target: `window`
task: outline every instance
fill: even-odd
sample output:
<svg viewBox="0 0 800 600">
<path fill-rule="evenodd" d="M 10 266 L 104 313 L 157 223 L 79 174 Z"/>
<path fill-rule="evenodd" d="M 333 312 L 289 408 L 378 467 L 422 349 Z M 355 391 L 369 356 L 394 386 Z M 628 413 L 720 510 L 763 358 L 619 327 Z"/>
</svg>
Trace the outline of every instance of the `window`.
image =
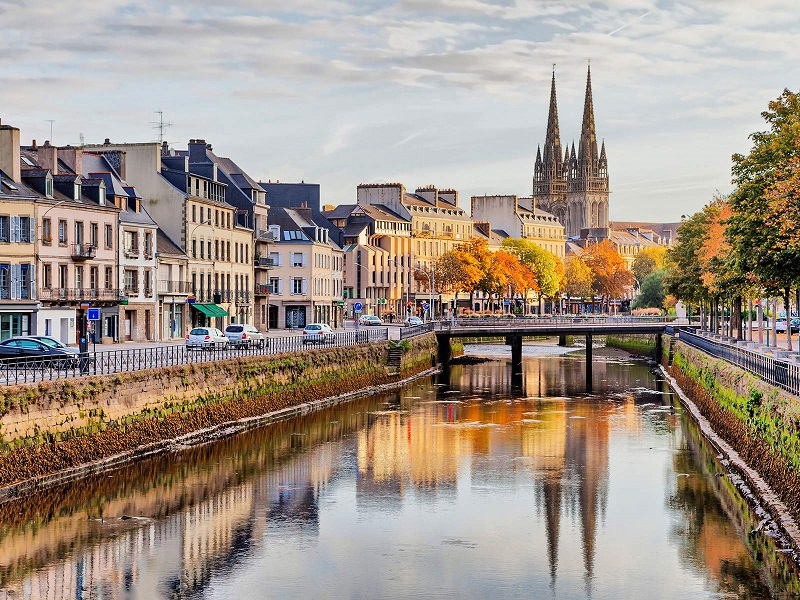
<svg viewBox="0 0 800 600">
<path fill-rule="evenodd" d="M 0 216 L 0 242 L 9 242 L 9 216 Z"/>
<path fill-rule="evenodd" d="M 138 271 L 130 269 L 125 269 L 124 274 L 124 284 L 126 293 L 131 293 L 138 294 Z"/>
<path fill-rule="evenodd" d="M 45 180 L 45 194 L 48 198 L 52 198 L 53 194 L 53 181 L 51 176 L 47 176 Z"/>
<path fill-rule="evenodd" d="M 205 258 L 205 245 L 204 240 L 201 239 L 199 243 L 200 247 L 200 259 Z"/>
<path fill-rule="evenodd" d="M 93 265 L 90 269 L 90 290 L 97 290 L 99 287 L 99 268 Z"/>
<path fill-rule="evenodd" d="M 67 245 L 67 220 L 59 220 L 59 244 L 63 245 Z"/>
<path fill-rule="evenodd" d="M 41 284 L 46 288 L 51 288 L 52 284 L 52 266 L 49 264 L 43 264 L 42 278 L 43 280 Z"/>
<path fill-rule="evenodd" d="M 113 289 L 114 285 L 114 280 L 113 267 L 105 267 L 105 289 L 109 290 Z"/>
<path fill-rule="evenodd" d="M 200 222 L 203 223 L 204 221 L 204 207 L 200 205 L 199 210 Z"/>
<path fill-rule="evenodd" d="M 81 290 L 84 286 L 84 270 L 83 266 L 75 266 L 75 287 Z"/>
<path fill-rule="evenodd" d="M 42 242 L 47 245 L 51 244 L 52 240 L 51 222 L 51 218 L 44 218 L 42 222 Z"/>
<path fill-rule="evenodd" d="M 138 232 L 134 231 L 124 231 L 125 239 L 125 251 L 126 255 L 132 255 L 137 256 L 139 252 Z"/>
<path fill-rule="evenodd" d="M 75 244 L 83 244 L 84 238 L 83 233 L 84 235 L 84 225 L 82 221 L 75 221 Z"/>
<path fill-rule="evenodd" d="M 192 222 L 196 222 L 197 221 L 196 216 L 196 205 L 192 204 L 191 209 L 192 219 L 191 217 Z"/>
<path fill-rule="evenodd" d="M 219 210 L 215 210 L 215 226 L 218 227 L 219 227 Z"/>
<path fill-rule="evenodd" d="M 74 200 L 79 201 L 81 198 L 81 184 L 76 182 L 74 185 L 74 189 L 73 198 Z"/>
<path fill-rule="evenodd" d="M 207 243 L 207 255 L 210 260 L 212 256 L 211 244 L 211 240 L 208 240 Z"/>
<path fill-rule="evenodd" d="M 214 254 L 215 260 L 219 260 L 219 240 L 215 239 L 214 244 Z"/>
<path fill-rule="evenodd" d="M 10 282 L 9 271 L 10 265 L 6 263 L 0 263 L 0 299 L 8 299 L 10 291 Z"/>
<path fill-rule="evenodd" d="M 92 246 L 96 248 L 99 246 L 99 238 L 98 223 L 91 223 L 90 228 L 90 241 Z"/>
<path fill-rule="evenodd" d="M 235 262 L 239 262 L 239 244 L 237 243 L 234 244 L 235 256 Z"/>
<path fill-rule="evenodd" d="M 197 241 L 194 237 L 192 240 L 192 254 L 193 258 L 197 258 Z"/>
<path fill-rule="evenodd" d="M 32 241 L 31 229 L 32 219 L 31 217 L 18 217 L 18 230 L 17 239 L 19 242 L 28 243 Z"/>
<path fill-rule="evenodd" d="M 301 267 L 305 266 L 305 253 L 291 253 L 291 266 L 296 267 Z"/>
<path fill-rule="evenodd" d="M 113 229 L 111 224 L 105 224 L 105 247 L 111 249 L 109 248 L 113 248 Z"/>
<path fill-rule="evenodd" d="M 59 265 L 59 287 L 63 289 L 68 287 L 68 270 L 67 265 Z"/>
<path fill-rule="evenodd" d="M 304 285 L 303 284 L 305 280 L 298 278 L 291 278 L 292 286 L 292 294 L 301 295 L 303 292 Z"/>
<path fill-rule="evenodd" d="M 152 233 L 149 232 L 145 232 L 144 241 L 144 251 L 146 256 L 153 256 L 152 237 Z"/>
</svg>

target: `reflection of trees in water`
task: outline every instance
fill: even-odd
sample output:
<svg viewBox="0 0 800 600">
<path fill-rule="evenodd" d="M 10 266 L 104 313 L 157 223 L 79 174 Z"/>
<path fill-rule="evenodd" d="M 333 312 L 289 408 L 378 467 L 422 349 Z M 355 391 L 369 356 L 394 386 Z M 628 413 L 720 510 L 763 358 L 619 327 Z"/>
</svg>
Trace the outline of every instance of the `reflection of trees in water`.
<svg viewBox="0 0 800 600">
<path fill-rule="evenodd" d="M 731 520 L 741 509 L 748 510 L 741 505 L 729 512 L 724 509 L 723 500 L 730 502 L 731 491 L 722 488 L 722 482 L 710 480 L 701 465 L 707 454 L 698 448 L 696 440 L 691 439 L 693 432 L 685 430 L 685 445 L 674 455 L 673 464 L 676 475 L 675 490 L 667 499 L 667 505 L 682 516 L 674 520 L 671 535 L 683 557 L 700 572 L 708 573 L 715 589 L 724 594 L 734 594 L 738 598 L 768 598 L 772 597 L 758 566 L 746 549 L 739 541 L 739 536 Z"/>
</svg>

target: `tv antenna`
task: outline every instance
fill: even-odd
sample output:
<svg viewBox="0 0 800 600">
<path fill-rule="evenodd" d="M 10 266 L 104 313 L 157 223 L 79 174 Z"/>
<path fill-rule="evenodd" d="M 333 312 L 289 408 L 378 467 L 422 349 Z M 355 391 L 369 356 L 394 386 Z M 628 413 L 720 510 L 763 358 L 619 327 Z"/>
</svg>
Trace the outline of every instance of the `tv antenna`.
<svg viewBox="0 0 800 600">
<path fill-rule="evenodd" d="M 163 111 L 159 110 L 154 112 L 159 115 L 159 121 L 155 122 L 151 122 L 154 129 L 159 129 L 159 134 L 158 139 L 159 143 L 163 143 L 164 139 L 164 134 L 167 128 L 173 125 L 172 123 L 164 122 Z"/>
<path fill-rule="evenodd" d="M 49 141 L 53 144 L 53 125 L 55 121 L 56 120 L 50 119 L 44 120 L 50 124 L 50 137 Z"/>
</svg>

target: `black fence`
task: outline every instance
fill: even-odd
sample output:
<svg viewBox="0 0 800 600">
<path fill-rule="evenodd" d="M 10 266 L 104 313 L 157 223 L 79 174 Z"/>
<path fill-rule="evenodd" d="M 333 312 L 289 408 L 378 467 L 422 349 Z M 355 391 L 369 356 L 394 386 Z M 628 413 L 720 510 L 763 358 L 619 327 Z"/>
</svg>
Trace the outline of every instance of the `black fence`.
<svg viewBox="0 0 800 600">
<path fill-rule="evenodd" d="M 408 339 L 434 330 L 434 322 L 423 323 L 423 324 L 404 327 L 400 327 L 400 339 Z"/>
<path fill-rule="evenodd" d="M 714 357 L 722 359 L 750 372 L 767 382 L 793 394 L 800 395 L 800 365 L 790 360 L 771 356 L 745 348 L 689 332 L 684 330 L 679 333 L 679 339 L 690 346 L 701 350 Z"/>
<path fill-rule="evenodd" d="M 174 344 L 142 348 L 102 351 L 64 356 L 30 357 L 7 358 L 0 360 L 0 385 L 18 384 L 91 375 L 103 375 L 123 372 L 222 360 L 250 356 L 264 356 L 310 349 L 317 347 L 345 346 L 388 341 L 388 330 L 384 328 L 372 328 L 355 331 L 339 332 L 319 340 L 310 340 L 301 335 L 286 337 L 267 337 L 262 345 L 230 345 L 226 348 L 189 350 L 185 345 Z"/>
</svg>

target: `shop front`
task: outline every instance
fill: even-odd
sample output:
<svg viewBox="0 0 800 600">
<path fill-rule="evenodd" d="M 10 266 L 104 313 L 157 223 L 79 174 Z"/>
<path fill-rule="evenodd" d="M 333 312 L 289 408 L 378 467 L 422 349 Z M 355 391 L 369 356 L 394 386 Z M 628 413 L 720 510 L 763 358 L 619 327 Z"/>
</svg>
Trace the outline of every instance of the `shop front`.
<svg viewBox="0 0 800 600">
<path fill-rule="evenodd" d="M 0 341 L 16 336 L 32 335 L 32 329 L 35 325 L 34 315 L 37 309 L 36 304 L 15 304 L 10 306 L 3 306 L 0 310 Z"/>
<path fill-rule="evenodd" d="M 197 303 L 195 302 L 190 304 L 192 315 L 191 319 L 192 327 L 215 327 L 220 329 L 224 329 L 223 319 L 229 316 L 229 312 L 217 304 L 209 303 Z"/>
</svg>

